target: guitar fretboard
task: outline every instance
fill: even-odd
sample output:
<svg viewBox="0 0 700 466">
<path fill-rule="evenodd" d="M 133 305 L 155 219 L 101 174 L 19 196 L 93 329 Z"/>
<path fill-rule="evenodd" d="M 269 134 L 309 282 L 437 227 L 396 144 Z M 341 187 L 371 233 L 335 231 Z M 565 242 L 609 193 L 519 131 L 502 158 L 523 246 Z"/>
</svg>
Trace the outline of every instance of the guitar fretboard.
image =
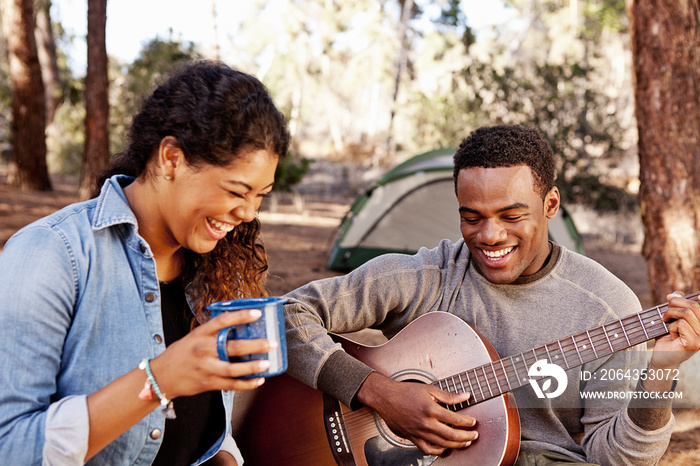
<svg viewBox="0 0 700 466">
<path fill-rule="evenodd" d="M 443 390 L 454 393 L 470 392 L 469 401 L 449 407 L 458 410 L 514 390 L 528 384 L 530 379 L 528 370 L 536 361 L 545 360 L 564 369 L 573 368 L 669 333 L 668 328 L 662 317 L 668 306 L 668 302 L 619 320 L 560 339 L 518 354 L 485 364 L 434 382 L 433 385 Z M 700 296 L 700 291 L 686 296 L 688 300 Z"/>
</svg>

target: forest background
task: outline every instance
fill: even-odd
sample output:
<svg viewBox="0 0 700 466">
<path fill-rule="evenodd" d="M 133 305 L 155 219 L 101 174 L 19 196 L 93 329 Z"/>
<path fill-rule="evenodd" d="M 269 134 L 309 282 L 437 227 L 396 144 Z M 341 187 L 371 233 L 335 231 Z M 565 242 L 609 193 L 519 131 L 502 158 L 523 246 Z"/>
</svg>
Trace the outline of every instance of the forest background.
<svg viewBox="0 0 700 466">
<path fill-rule="evenodd" d="M 50 0 L 0 0 L 3 31 L 0 50 L 0 249 L 9 235 L 34 217 L 27 206 L 42 214 L 77 199 L 79 182 L 91 173 L 90 157 L 106 160 L 125 148 L 125 132 L 142 96 L 178 61 L 196 58 L 216 58 L 262 79 L 289 121 L 293 139 L 291 156 L 279 171 L 277 189 L 303 194 L 307 207 L 295 210 L 299 224 L 326 225 L 383 171 L 420 152 L 457 145 L 472 130 L 483 125 L 518 123 L 540 129 L 559 157 L 558 187 L 591 251 L 604 250 L 635 255 L 635 273 L 646 264 L 649 271 L 634 287 L 645 305 L 664 301 L 665 291 L 697 288 L 699 255 L 696 173 L 700 101 L 697 86 L 700 58 L 682 50 L 700 48 L 697 0 L 683 0 L 668 9 L 664 2 L 611 0 L 490 0 L 491 20 L 474 23 L 476 3 L 453 0 L 250 0 L 235 18 L 217 15 L 222 3 L 212 0 L 195 7 L 206 10 L 214 39 L 207 44 L 185 41 L 175 32 L 147 40 L 133 62 L 107 56 L 104 43 L 106 0 L 88 0 L 87 72 L 69 55 L 82 39 L 63 27 Z M 30 38 L 8 27 L 19 8 L 29 12 L 36 59 L 43 87 L 40 94 L 45 117 L 41 125 L 44 166 L 24 174 L 36 180 L 46 171 L 45 183 L 32 183 L 17 174 L 29 159 L 12 125 L 18 98 L 11 63 L 21 36 L 30 48 Z M 644 36 L 670 47 L 684 58 L 688 69 L 671 69 L 678 62 L 646 63 L 640 59 Z M 90 88 L 101 90 L 107 103 L 103 146 L 92 144 L 90 105 L 100 99 L 88 97 Z M 658 151 L 643 129 L 660 118 L 648 112 L 640 119 L 640 100 L 669 110 L 664 119 L 679 126 L 671 128 L 656 124 L 663 151 Z M 680 432 L 681 458 L 700 460 L 700 423 L 688 421 Z M 102 82 L 94 71 L 94 47 L 104 49 L 105 76 Z M 650 73 L 666 80 L 661 91 L 643 81 L 645 65 Z M 685 77 L 691 88 L 675 85 L 669 74 Z M 676 139 L 695 141 L 695 150 L 674 145 Z M 657 100 L 643 97 L 648 90 L 663 93 Z M 649 213 L 673 211 L 659 222 Z M 680 126 L 695 126 L 689 138 Z M 314 202 L 327 203 L 312 215 Z M 278 270 L 272 278 L 295 274 Z M 319 275 L 322 264 L 310 265 Z M 659 23 L 643 23 L 652 15 Z M 296 266 L 307 265 L 296 255 Z M 270 239 L 283 232 L 268 231 Z M 669 264 L 668 257 L 683 257 Z"/>
<path fill-rule="evenodd" d="M 260 77 L 288 118 L 294 138 L 293 154 L 299 158 L 321 158 L 388 168 L 416 153 L 456 145 L 473 129 L 486 124 L 521 123 L 540 128 L 560 156 L 560 181 L 567 203 L 585 203 L 602 210 L 634 208 L 639 184 L 629 32 L 623 1 L 541 1 L 519 0 L 503 3 L 492 23 L 473 30 L 458 0 L 407 2 L 367 0 L 348 2 L 318 0 L 277 2 L 253 1 L 245 17 L 235 19 L 236 30 L 217 34 L 219 42 L 206 46 L 179 40 L 176 36 L 152 38 L 131 64 L 109 59 L 109 155 L 123 150 L 125 129 L 142 96 L 176 61 L 198 57 L 215 58 Z M 44 70 L 54 65 L 59 72 L 42 71 L 42 76 L 57 76 L 50 85 L 54 108 L 47 117 L 47 160 L 50 173 L 79 174 L 84 161 L 85 76 L 76 74 L 66 53 L 77 39 L 52 21 L 53 46 L 56 63 L 41 61 Z M 0 141 L 7 160 L 11 153 L 10 133 L 12 92 L 6 49 L 0 56 Z M 227 18 L 216 17 L 216 4 L 211 2 L 211 29 L 226 27 Z M 38 12 L 51 12 L 49 0 L 36 1 Z"/>
</svg>

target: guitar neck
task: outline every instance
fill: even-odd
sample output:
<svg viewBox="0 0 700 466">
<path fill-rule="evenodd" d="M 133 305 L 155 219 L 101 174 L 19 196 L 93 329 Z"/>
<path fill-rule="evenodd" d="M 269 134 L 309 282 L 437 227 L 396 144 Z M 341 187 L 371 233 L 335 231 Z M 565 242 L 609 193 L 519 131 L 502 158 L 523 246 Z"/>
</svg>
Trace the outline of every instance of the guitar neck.
<svg viewBox="0 0 700 466">
<path fill-rule="evenodd" d="M 555 364 L 564 369 L 573 368 L 664 335 L 668 333 L 668 328 L 662 317 L 668 306 L 668 302 L 624 318 L 546 344 L 451 376 L 432 383 L 437 387 L 450 392 L 457 393 L 470 392 L 471 396 L 463 405 L 470 406 L 529 384 L 529 368 L 538 361 L 544 360 L 548 363 Z M 700 292 L 696 292 L 686 296 L 688 300 L 699 296 Z"/>
</svg>

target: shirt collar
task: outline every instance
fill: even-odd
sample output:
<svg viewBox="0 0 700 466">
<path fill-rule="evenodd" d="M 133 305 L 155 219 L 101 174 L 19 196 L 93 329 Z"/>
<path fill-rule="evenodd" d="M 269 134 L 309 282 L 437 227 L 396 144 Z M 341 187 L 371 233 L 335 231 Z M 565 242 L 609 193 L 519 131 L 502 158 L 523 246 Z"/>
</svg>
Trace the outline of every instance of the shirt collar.
<svg viewBox="0 0 700 466">
<path fill-rule="evenodd" d="M 116 175 L 106 180 L 97 199 L 96 213 L 93 219 L 92 226 L 93 230 L 98 230 L 125 223 L 130 224 L 136 227 L 138 224 L 135 216 L 131 209 L 123 189 L 136 179 L 125 175 Z"/>
<path fill-rule="evenodd" d="M 561 254 L 561 246 L 554 242 L 550 241 L 552 247 L 550 253 L 541 269 L 532 275 L 518 277 L 513 283 L 519 285 L 532 283 L 532 282 L 536 281 L 550 273 L 558 261 Z"/>
</svg>

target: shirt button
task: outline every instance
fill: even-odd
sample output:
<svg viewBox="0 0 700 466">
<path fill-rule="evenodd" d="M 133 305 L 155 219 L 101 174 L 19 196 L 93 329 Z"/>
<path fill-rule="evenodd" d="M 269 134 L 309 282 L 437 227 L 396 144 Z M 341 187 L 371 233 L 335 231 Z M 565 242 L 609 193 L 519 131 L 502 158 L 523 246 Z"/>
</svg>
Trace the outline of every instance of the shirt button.
<svg viewBox="0 0 700 466">
<path fill-rule="evenodd" d="M 152 292 L 148 292 L 145 296 L 145 300 L 150 303 L 156 300 L 156 294 Z"/>
<path fill-rule="evenodd" d="M 146 252 L 146 248 L 144 244 L 142 243 L 139 244 L 139 248 L 141 252 L 141 253 L 145 253 Z"/>
<path fill-rule="evenodd" d="M 155 342 L 158 344 L 162 343 L 162 337 L 158 334 L 157 333 L 154 337 Z"/>
<path fill-rule="evenodd" d="M 161 437 L 161 430 L 159 429 L 155 429 L 150 433 L 150 437 L 155 440 Z"/>
</svg>

